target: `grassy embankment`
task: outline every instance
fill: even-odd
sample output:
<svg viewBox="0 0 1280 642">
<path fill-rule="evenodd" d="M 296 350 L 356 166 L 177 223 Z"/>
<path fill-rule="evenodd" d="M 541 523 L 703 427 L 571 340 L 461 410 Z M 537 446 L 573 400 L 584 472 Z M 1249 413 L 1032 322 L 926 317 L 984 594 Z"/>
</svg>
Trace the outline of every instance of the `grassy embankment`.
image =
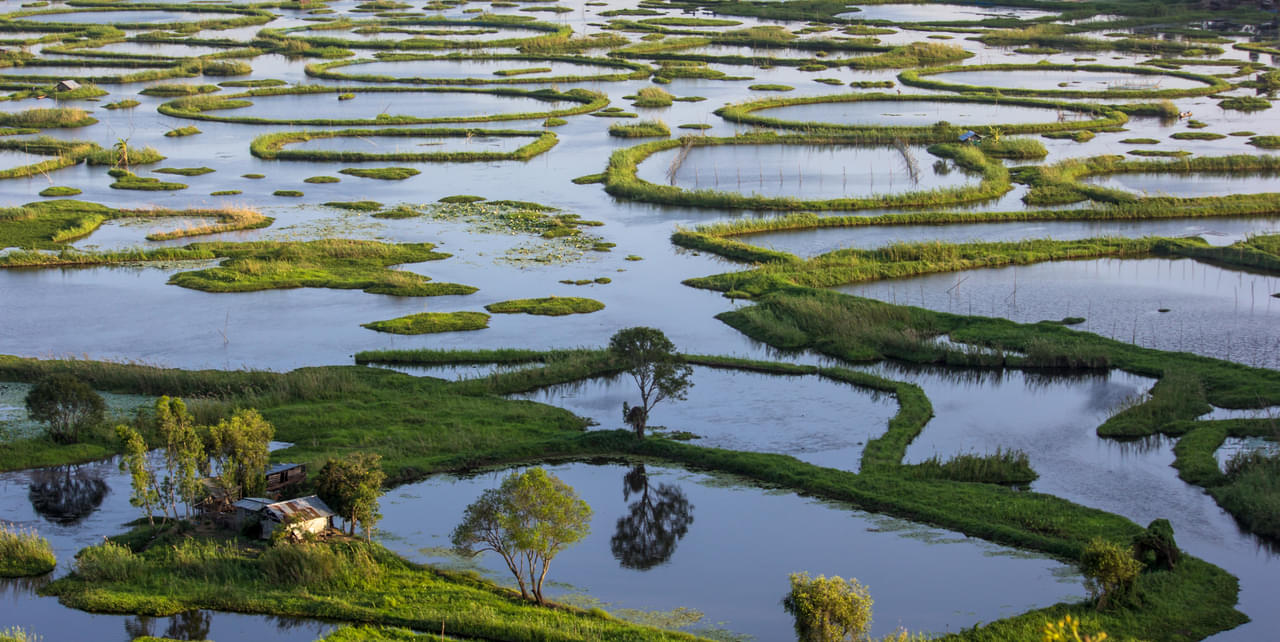
<svg viewBox="0 0 1280 642">
<path fill-rule="evenodd" d="M 68 250 L 68 243 L 86 237 L 108 220 L 137 218 L 144 219 L 182 217 L 214 218 L 218 222 L 149 234 L 147 240 L 157 241 L 234 231 L 263 228 L 270 225 L 274 220 L 250 208 L 234 207 L 186 210 L 152 209 L 118 209 L 81 201 L 61 200 L 31 203 L 21 206 L 0 210 L 0 249 L 13 247 L 31 250 Z"/>
<path fill-rule="evenodd" d="M 250 152 L 255 157 L 274 160 L 287 160 L 360 162 L 369 161 L 427 162 L 476 162 L 502 160 L 527 160 L 552 148 L 557 144 L 559 138 L 551 131 L 541 131 L 434 128 L 422 129 L 388 128 L 384 129 L 357 129 L 278 132 L 255 137 L 250 144 Z M 466 151 L 410 152 L 405 151 L 371 152 L 315 150 L 293 150 L 283 149 L 285 145 L 319 139 L 356 137 L 363 138 L 386 137 L 455 138 L 469 139 L 474 136 L 513 138 L 534 138 L 532 142 L 510 151 Z"/>
</svg>

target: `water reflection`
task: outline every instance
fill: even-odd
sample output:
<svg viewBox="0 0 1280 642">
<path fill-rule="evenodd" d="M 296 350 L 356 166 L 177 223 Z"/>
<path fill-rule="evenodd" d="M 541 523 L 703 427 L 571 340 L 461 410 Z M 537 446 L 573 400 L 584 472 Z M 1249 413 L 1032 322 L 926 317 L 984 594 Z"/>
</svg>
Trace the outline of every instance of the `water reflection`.
<svg viewBox="0 0 1280 642">
<path fill-rule="evenodd" d="M 634 493 L 639 495 L 637 501 L 628 505 L 628 513 L 617 520 L 616 530 L 609 543 L 613 555 L 625 569 L 647 570 L 666 563 L 672 556 L 680 539 L 684 537 L 693 521 L 692 506 L 681 488 L 673 484 L 661 483 L 655 488 L 651 487 L 644 465 L 639 463 L 625 474 L 623 488 L 624 500 L 629 500 Z"/>
<path fill-rule="evenodd" d="M 104 480 L 99 464 L 69 465 L 37 469 L 31 472 L 31 481 L 28 487 L 28 498 L 35 512 L 49 522 L 62 526 L 72 526 L 78 524 L 94 512 L 102 503 L 110 489 Z"/>
<path fill-rule="evenodd" d="M 158 620 L 167 620 L 167 625 L 160 637 L 177 640 L 207 640 L 212 627 L 212 616 L 210 612 L 196 610 L 184 612 L 165 618 L 158 618 L 146 616 L 138 616 L 126 619 L 124 623 L 125 631 L 130 640 L 146 636 L 156 636 L 155 629 Z"/>
</svg>

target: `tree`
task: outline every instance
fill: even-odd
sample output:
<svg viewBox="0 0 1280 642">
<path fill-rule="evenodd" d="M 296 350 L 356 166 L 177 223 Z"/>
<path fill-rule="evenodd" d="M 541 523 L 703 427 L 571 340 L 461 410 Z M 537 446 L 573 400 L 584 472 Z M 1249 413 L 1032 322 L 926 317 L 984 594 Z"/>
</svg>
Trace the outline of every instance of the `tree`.
<svg viewBox="0 0 1280 642">
<path fill-rule="evenodd" d="M 274 435 L 274 427 L 255 410 L 237 410 L 229 420 L 225 419 L 210 428 L 211 446 L 209 450 L 216 463 L 218 472 L 216 481 L 232 501 L 244 497 L 261 496 L 265 491 L 265 473 L 269 460 L 269 445 Z"/>
<path fill-rule="evenodd" d="M 316 480 L 317 495 L 337 514 L 348 523 L 348 534 L 354 534 L 355 524 L 359 523 L 364 530 L 367 539 L 371 538 L 373 527 L 380 518 L 379 501 L 386 476 L 381 467 L 381 456 L 377 454 L 358 453 L 341 459 L 329 459 L 318 473 Z"/>
<path fill-rule="evenodd" d="M 693 520 L 692 507 L 680 487 L 670 484 L 660 484 L 655 488 L 651 487 L 644 466 L 640 463 L 624 476 L 624 500 L 628 500 L 634 493 L 639 495 L 637 501 L 629 505 L 627 514 L 618 519 L 615 532 L 610 542 L 611 552 L 624 568 L 646 570 L 664 563 L 674 554 L 678 541 L 685 536 Z"/>
<path fill-rule="evenodd" d="M 201 469 L 207 466 L 207 457 L 203 443 L 196 431 L 193 418 L 181 399 L 162 396 L 155 404 L 157 431 L 164 447 L 166 474 L 160 485 L 159 491 L 167 503 L 166 514 L 170 511 L 177 517 L 177 504 L 180 499 L 189 509 L 200 499 L 201 490 Z"/>
<path fill-rule="evenodd" d="M 685 400 L 688 388 L 693 385 L 690 379 L 692 368 L 683 362 L 675 350 L 674 344 L 659 330 L 647 327 L 633 327 L 616 332 L 610 339 L 609 350 L 612 356 L 635 381 L 640 390 L 641 404 L 633 407 L 624 402 L 623 409 L 624 420 L 636 433 L 639 438 L 643 438 L 649 414 L 655 405 L 666 399 Z"/>
<path fill-rule="evenodd" d="M 102 421 L 106 406 L 101 396 L 88 385 L 71 374 L 54 374 L 42 379 L 34 385 L 27 395 L 25 401 L 28 413 L 34 420 L 49 424 L 48 434 L 54 441 L 62 443 L 74 443 L 78 441 L 80 430 L 87 425 Z"/>
<path fill-rule="evenodd" d="M 1103 610 L 1119 602 L 1126 600 L 1131 596 L 1143 564 L 1134 557 L 1131 549 L 1101 538 L 1095 538 L 1086 546 L 1081 559 L 1081 569 L 1086 578 L 1086 586 L 1092 597 L 1097 600 L 1097 610 Z"/>
<path fill-rule="evenodd" d="M 1136 536 L 1133 541 L 1133 557 L 1151 567 L 1161 567 L 1172 571 L 1180 559 L 1181 554 L 1176 542 L 1172 525 L 1167 519 L 1156 519 L 1150 523 L 1144 532 Z"/>
<path fill-rule="evenodd" d="M 147 517 L 150 525 L 154 527 L 154 508 L 161 502 L 157 487 L 155 474 L 149 461 L 147 445 L 140 434 L 128 426 L 120 425 L 116 427 L 116 433 L 123 445 L 123 454 L 120 464 L 120 469 L 130 472 L 132 493 L 130 499 L 131 505 L 142 508 Z"/>
<path fill-rule="evenodd" d="M 540 604 L 544 603 L 543 586 L 551 561 L 560 551 L 584 538 L 590 531 L 591 508 L 568 484 L 541 468 L 533 468 L 521 473 L 512 473 L 505 478 L 499 488 L 487 490 L 465 510 L 463 520 L 452 534 L 452 543 L 460 554 L 473 556 L 485 551 L 492 551 L 499 554 L 515 577 L 523 598 L 529 599 L 530 585 L 534 599 Z"/>
<path fill-rule="evenodd" d="M 853 578 L 846 580 L 836 576 L 811 578 L 808 573 L 792 573 L 790 577 L 791 590 L 783 599 L 783 606 L 795 619 L 795 631 L 800 642 L 843 642 L 865 638 L 870 630 L 872 601 L 868 589 Z"/>
</svg>

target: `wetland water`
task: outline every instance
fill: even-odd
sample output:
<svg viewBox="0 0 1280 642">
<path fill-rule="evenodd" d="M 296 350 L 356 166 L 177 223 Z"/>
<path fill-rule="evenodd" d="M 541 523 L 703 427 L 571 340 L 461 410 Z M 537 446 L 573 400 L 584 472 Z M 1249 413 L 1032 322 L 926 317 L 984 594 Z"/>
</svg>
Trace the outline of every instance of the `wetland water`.
<svg viewBox="0 0 1280 642">
<path fill-rule="evenodd" d="M 841 286 L 835 289 L 849 294 L 961 314 L 996 316 L 1024 322 L 1080 317 L 1086 318 L 1077 328 L 1146 347 L 1179 352 L 1183 351 L 1270 368 L 1280 368 L 1280 300 L 1270 295 L 1280 289 L 1280 278 L 1227 270 L 1186 259 L 1103 259 L 1057 262 L 907 278 L 862 285 Z"/>
<path fill-rule="evenodd" d="M 335 184 L 303 184 L 305 177 L 337 174 L 348 162 L 264 161 L 247 151 L 252 136 L 289 128 L 181 120 L 154 111 L 166 98 L 137 95 L 148 84 L 107 85 L 99 102 L 71 101 L 102 121 L 92 127 L 41 132 L 59 139 L 152 146 L 169 158 L 135 172 L 190 184 L 187 190 L 159 193 L 110 189 L 105 167 L 82 164 L 31 178 L 0 180 L 2 206 L 30 203 L 50 184 L 77 187 L 83 200 L 119 207 L 255 207 L 277 220 L 271 228 L 161 243 L 146 242 L 145 233 L 208 222 L 200 218 L 110 222 L 74 246 L 87 249 L 186 244 L 193 241 L 348 237 L 437 244 L 452 258 L 397 268 L 481 288 L 471 296 L 404 298 L 316 288 L 215 295 L 164 284 L 182 266 L 0 271 L 0 353 L 39 357 L 75 355 L 194 368 L 288 368 L 349 363 L 357 350 L 392 348 L 562 348 L 602 346 L 618 328 L 643 324 L 663 329 L 681 350 L 815 363 L 813 355 L 778 355 L 713 318 L 741 304 L 681 285 L 682 280 L 742 267 L 670 245 L 673 228 L 760 214 L 631 203 L 568 179 L 602 171 L 611 151 L 638 143 L 606 134 L 614 119 L 574 116 L 555 130 L 560 144 L 528 162 L 396 163 L 423 172 L 403 182 L 346 178 Z M 555 596 L 588 595 L 615 608 L 703 610 L 704 622 L 769 640 L 791 638 L 790 622 L 778 605 L 789 571 L 855 575 L 872 589 L 878 636 L 898 626 L 945 632 L 1084 594 L 1064 565 L 953 535 L 708 475 L 648 464 L 648 494 L 630 464 L 576 464 L 556 468 L 597 510 L 592 537 L 557 560 L 552 572 Z M 1123 445 L 1098 439 L 1092 432 L 1109 411 L 1152 382 L 1122 373 L 1068 378 L 900 368 L 880 363 L 869 370 L 923 386 L 937 414 L 907 453 L 907 461 L 1004 448 L 1023 448 L 1041 477 L 1032 488 L 1146 523 L 1160 516 L 1172 519 L 1181 547 L 1241 577 L 1240 608 L 1254 620 L 1213 640 L 1270 639 L 1279 627 L 1280 558 L 1215 505 L 1208 494 L 1177 479 L 1169 440 Z M 1150 346 L 1195 352 L 1275 368 L 1277 281 L 1180 260 L 1066 263 L 940 275 L 850 288 L 901 303 L 1031 321 L 1085 315 L 1083 329 Z M 688 402 L 659 405 L 652 423 L 702 435 L 699 444 L 790 455 L 855 471 L 862 447 L 895 411 L 894 400 L 814 377 L 783 377 L 698 368 Z M 975 184 L 977 176 L 934 171 L 935 158 L 912 146 L 922 176 L 910 182 L 901 154 L 893 149 L 743 146 L 694 149 L 674 177 L 680 187 L 817 198 L 895 193 Z M 109 462 L 0 475 L 0 518 L 36 527 L 53 542 L 64 571 L 75 552 L 135 519 L 124 477 Z M 897 241 L 1067 239 L 1106 235 L 1202 235 L 1218 245 L 1279 228 L 1273 218 L 878 227 L 767 234 L 743 239 L 807 256 L 844 247 L 876 247 Z M 319 206 L 325 201 L 431 202 L 454 193 L 541 202 L 606 224 L 587 231 L 619 246 L 612 252 L 570 252 L 527 234 L 479 233 L 465 223 L 417 219 L 387 221 Z M 847 93 L 849 81 L 894 81 L 899 70 L 802 72 L 788 66 L 714 65 L 709 68 L 752 80 L 674 79 L 666 88 L 677 96 L 707 98 L 641 112 L 670 124 L 703 123 L 715 137 L 751 130 L 713 115 L 722 105 L 773 95 L 747 89 L 757 82 L 795 86 L 785 97 Z M 442 117 L 545 111 L 568 104 L 479 95 L 362 93 L 341 103 L 332 95 L 258 97 L 252 106 L 220 114 L 281 118 L 372 118 L 381 113 Z M 415 558 L 459 563 L 436 555 L 467 504 L 501 477 L 493 473 L 470 479 L 439 477 L 392 490 L 383 502 L 388 544 Z M 793 120 L 909 126 L 1056 122 L 1056 110 L 971 104 L 877 101 L 764 109 L 760 115 Z M 494 314 L 488 330 L 407 337 L 375 333 L 359 324 L 424 311 L 478 310 L 498 300 L 549 295 L 594 297 L 607 305 L 601 312 L 560 318 Z M 148 626 L 139 618 L 85 614 L 32 594 L 37 582 L 8 582 L 0 592 L 0 628 L 20 624 L 47 639 L 130 639 Z M 538 88 L 551 76 L 619 74 L 620 68 L 539 60 L 437 61 L 361 63 L 333 69 L 338 74 L 493 80 L 495 71 L 552 66 L 552 72 L 508 77 Z M 1100 133 L 1093 141 L 1045 140 L 1049 162 L 1129 151 L 1120 139 L 1144 137 L 1203 156 L 1262 153 L 1239 135 L 1215 141 L 1169 141 L 1185 124 L 1134 116 L 1123 133 Z M 329 626 L 215 612 L 150 622 L 152 634 L 218 639 L 311 640 Z M 1201 86 L 1181 79 L 1119 72 L 959 72 L 932 78 L 968 84 L 1076 90 L 1159 82 L 1159 89 Z M 678 494 L 691 507 L 685 535 L 652 540 L 661 564 L 614 554 L 618 523 Z M 1138 193 L 1192 196 L 1276 191 L 1273 177 L 1148 176 L 1099 176 L 1096 183 Z M 632 383 L 624 380 L 590 382 L 528 394 L 616 428 Z M 892 4 L 845 15 L 857 20 L 939 21 L 1047 15 L 1021 8 Z M 1280 131 L 1280 111 L 1225 112 L 1208 96 L 1174 101 L 1218 133 Z M 319 60 L 269 53 L 247 59 L 254 73 L 233 78 L 343 87 L 365 83 L 309 78 L 304 67 Z M 157 23 L 235 18 L 235 14 L 115 10 L 34 16 L 25 21 Z M 538 35 L 517 25 L 483 33 L 360 33 L 324 30 L 291 33 L 359 40 L 455 39 L 465 41 Z M 457 140 L 317 140 L 294 149 L 467 149 Z M 1071 63 L 1075 54 L 1027 55 L 953 36 L 948 42 L 974 52 L 971 63 Z M 185 56 L 221 51 L 201 44 L 125 42 L 104 45 L 99 52 Z M 9 68 L 0 75 L 118 76 L 147 68 L 62 65 Z M 817 50 L 716 45 L 682 53 L 817 58 Z M 614 3 L 537 18 L 590 34 L 602 11 L 632 6 Z M 652 80 L 558 83 L 606 93 L 617 108 Z M 194 34 L 249 45 L 264 24 Z M 658 154 L 640 166 L 641 177 L 664 185 L 672 154 Z M 448 378 L 483 375 L 487 366 L 403 370 Z M 312 17 L 282 8 L 267 28 L 307 27 Z M 925 31 L 902 29 L 879 38 L 886 46 L 928 41 Z M 217 172 L 187 179 L 150 173 L 156 167 L 203 167 Z M 14 427 L 21 393 L 0 395 L 5 428 Z M 1133 65 L 1147 57 L 1100 51 L 1099 64 Z M 983 209 L 1023 209 L 1020 188 Z M 5 112 L 55 105 L 50 99 L 6 101 Z M 749 26 L 776 25 L 800 32 L 808 23 L 736 18 Z M 49 159 L 11 151 L 1 161 L 9 167 Z M 204 134 L 166 139 L 163 132 L 194 123 Z M 138 108 L 110 111 L 96 107 L 128 98 L 142 101 Z M 341 15 L 369 18 L 345 0 L 329 5 Z M 478 126 L 539 130 L 540 120 Z M 159 83 L 214 84 L 229 78 L 206 76 Z M 604 277 L 613 283 L 578 287 L 559 281 Z M 1229 439 L 1219 457 L 1256 443 Z M 271 196 L 277 189 L 303 190 L 298 200 Z M 470 27 L 415 25 L 409 29 L 465 31 Z M 2 34 L 4 40 L 45 35 L 24 30 Z M 1219 73 L 1226 67 L 1186 66 L 1188 72 Z M 1227 45 L 1223 60 L 1249 59 Z M 866 55 L 832 49 L 827 59 Z M 439 14 L 469 18 L 459 7 Z"/>
</svg>

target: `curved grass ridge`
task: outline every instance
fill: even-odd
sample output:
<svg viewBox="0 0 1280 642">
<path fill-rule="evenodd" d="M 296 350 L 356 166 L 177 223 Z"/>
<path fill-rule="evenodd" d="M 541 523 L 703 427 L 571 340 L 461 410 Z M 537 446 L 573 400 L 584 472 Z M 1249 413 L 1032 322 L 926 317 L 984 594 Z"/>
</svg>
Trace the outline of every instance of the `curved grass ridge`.
<svg viewBox="0 0 1280 642">
<path fill-rule="evenodd" d="M 1218 77 L 1175 70 L 1154 69 L 1150 67 L 1093 65 L 1053 64 L 1019 64 L 954 65 L 921 69 L 908 69 L 898 75 L 899 82 L 907 86 L 944 91 L 983 94 L 998 94 L 1012 96 L 1036 96 L 1070 98 L 1134 98 L 1141 99 L 1203 96 L 1231 89 L 1230 83 Z M 1147 76 L 1171 76 L 1205 83 L 1204 87 L 1195 88 L 1154 90 L 1145 89 L 1096 91 L 1059 89 L 1057 90 L 976 86 L 930 80 L 927 76 L 944 73 L 970 71 L 1076 71 L 1121 72 Z"/>
<path fill-rule="evenodd" d="M 314 126 L 372 126 L 390 124 L 421 124 L 487 122 L 536 119 L 582 114 L 607 107 L 611 100 L 605 94 L 583 89 L 573 89 L 563 92 L 552 89 L 526 90 L 510 88 L 376 87 L 340 87 L 313 85 L 300 85 L 289 87 L 262 88 L 231 95 L 181 98 L 161 104 L 157 109 L 162 114 L 175 117 L 196 120 L 246 124 Z M 336 119 L 332 118 L 271 118 L 210 114 L 212 111 L 245 107 L 253 104 L 248 98 L 288 95 L 332 94 L 355 93 L 466 93 L 508 97 L 529 98 L 550 102 L 572 101 L 577 106 L 538 112 L 446 117 L 423 117 L 408 115 L 384 115 L 373 118 Z"/>
<path fill-rule="evenodd" d="M 1084 183 L 1083 179 L 1094 176 L 1128 173 L 1182 174 L 1205 172 L 1243 173 L 1252 172 L 1280 172 L 1280 156 L 1239 154 L 1227 156 L 1208 156 L 1186 157 L 1175 160 L 1133 160 L 1124 156 L 1110 155 L 1065 160 L 1052 165 L 1021 168 L 1013 172 L 1014 180 L 1032 187 L 1023 200 L 1030 204 L 1047 205 L 1076 202 L 1084 200 L 1117 204 L 1151 202 L 1152 206 L 1185 205 L 1261 201 L 1274 203 L 1273 195 L 1263 194 L 1192 198 L 1160 197 L 1144 197 L 1138 194 Z"/>
<path fill-rule="evenodd" d="M 1128 120 L 1127 114 L 1110 106 L 1019 98 L 1000 98 L 976 95 L 898 95 L 883 93 L 846 93 L 833 95 L 786 98 L 771 98 L 728 105 L 717 109 L 714 113 L 727 121 L 756 126 L 798 130 L 814 134 L 838 134 L 859 135 L 867 142 L 892 143 L 896 138 L 912 142 L 943 143 L 956 141 L 959 135 L 969 130 L 985 133 L 997 130 L 1005 135 L 1096 129 L 1123 126 Z M 1093 116 L 1091 120 L 1065 121 L 1025 124 L 977 125 L 954 124 L 911 127 L 791 121 L 762 116 L 754 112 L 787 106 L 831 103 L 876 102 L 946 102 L 1037 107 L 1078 113 Z"/>
<path fill-rule="evenodd" d="M 644 64 L 615 59 L 560 55 L 487 54 L 463 55 L 458 54 L 438 55 L 383 54 L 373 59 L 342 60 L 309 64 L 305 68 L 305 73 L 309 76 L 333 80 L 409 84 L 444 85 L 523 84 L 534 83 L 603 82 L 648 78 L 654 69 Z M 335 68 L 386 61 L 416 61 L 443 60 L 449 61 L 490 60 L 548 62 L 562 62 L 626 70 L 626 71 L 589 76 L 574 75 L 547 77 L 510 77 L 436 78 L 404 77 L 364 74 L 347 74 L 331 71 Z"/>
<path fill-rule="evenodd" d="M 282 132 L 257 136 L 250 142 L 250 152 L 254 157 L 276 160 L 333 161 L 353 162 L 368 161 L 439 162 L 464 162 L 510 160 L 527 160 L 554 147 L 558 141 L 556 134 L 550 131 L 427 128 L 418 129 L 388 128 L 384 129 L 355 129 Z M 286 144 L 338 137 L 454 137 L 467 138 L 472 136 L 517 137 L 534 138 L 531 142 L 512 151 L 500 152 L 493 151 L 411 152 L 367 152 L 282 149 Z"/>
<path fill-rule="evenodd" d="M 43 175 L 55 170 L 85 162 L 91 165 L 118 165 L 121 161 L 120 151 L 116 149 L 105 149 L 92 142 L 60 139 L 44 136 L 33 138 L 0 138 L 0 150 L 16 150 L 32 154 L 53 157 L 46 161 L 0 170 L 0 179 L 29 177 L 37 175 Z M 129 160 L 131 165 L 141 165 L 154 163 L 165 159 L 153 147 L 129 149 Z"/>
<path fill-rule="evenodd" d="M 814 136 L 780 135 L 769 132 L 757 132 L 730 137 L 685 136 L 681 138 L 652 142 L 617 150 L 611 154 L 604 176 L 605 189 L 610 195 L 647 202 L 673 205 L 739 209 L 805 210 L 853 210 L 879 208 L 917 208 L 978 201 L 999 197 L 1011 189 L 1009 170 L 1000 162 L 989 158 L 977 148 L 955 145 L 939 145 L 929 148 L 930 153 L 946 158 L 967 169 L 981 173 L 979 185 L 890 195 L 819 200 L 808 200 L 791 197 L 770 197 L 713 190 L 689 190 L 674 186 L 656 184 L 639 178 L 637 174 L 639 163 L 658 152 L 683 146 L 692 147 L 719 145 L 854 145 L 866 143 L 860 136 Z"/>
<path fill-rule="evenodd" d="M 220 14 L 230 14 L 237 17 L 194 21 L 178 21 L 166 23 L 132 23 L 126 22 L 112 23 L 107 26 L 122 29 L 160 30 L 183 29 L 211 30 L 263 24 L 275 18 L 274 14 L 263 9 L 251 7 L 190 4 L 134 3 L 121 4 L 106 2 L 90 2 L 74 0 L 66 3 L 66 8 L 22 10 L 5 14 L 14 30 L 48 31 L 83 31 L 89 26 L 83 23 L 47 21 L 24 21 L 23 18 L 36 15 L 58 15 L 62 14 L 128 11 L 166 11 Z"/>
</svg>

